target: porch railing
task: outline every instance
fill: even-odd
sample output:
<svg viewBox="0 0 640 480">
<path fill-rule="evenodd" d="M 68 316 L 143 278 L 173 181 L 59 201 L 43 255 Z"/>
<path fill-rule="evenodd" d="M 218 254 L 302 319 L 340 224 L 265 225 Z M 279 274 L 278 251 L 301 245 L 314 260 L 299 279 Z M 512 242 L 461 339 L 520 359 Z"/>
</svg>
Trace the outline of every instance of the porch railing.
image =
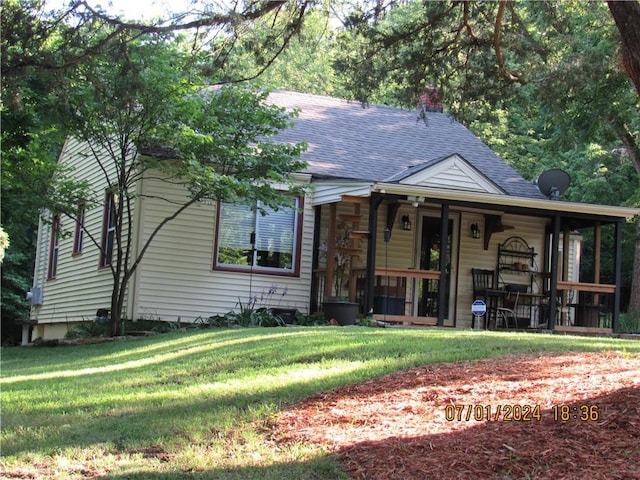
<svg viewBox="0 0 640 480">
<path fill-rule="evenodd" d="M 385 321 L 401 323 L 405 325 L 437 325 L 437 311 L 438 285 L 441 275 L 439 271 L 402 268 L 376 268 L 376 285 L 374 289 L 374 318 Z"/>
<path fill-rule="evenodd" d="M 565 305 L 560 305 L 560 311 L 570 309 L 574 309 L 573 321 L 573 325 L 560 316 L 556 329 L 560 330 L 570 328 L 588 328 L 591 332 L 596 327 L 608 332 L 612 328 L 613 299 L 616 289 L 615 285 L 609 284 L 563 281 L 557 281 L 557 288 L 563 298 L 570 298 Z"/>
<path fill-rule="evenodd" d="M 373 315 L 377 320 L 399 323 L 406 325 L 437 325 L 437 313 L 438 285 L 440 278 L 440 271 L 397 268 L 376 268 L 374 284 Z M 349 280 L 349 299 L 360 304 L 360 313 L 365 315 L 366 272 L 364 268 L 352 269 Z M 322 309 L 324 298 L 326 275 L 326 269 L 318 269 L 313 272 L 316 277 L 314 297 L 318 310 Z"/>
<path fill-rule="evenodd" d="M 351 269 L 347 284 L 350 301 L 355 302 L 360 304 L 360 313 L 364 313 L 364 308 L 365 290 L 366 286 L 365 279 L 366 269 L 364 268 Z M 316 290 L 313 294 L 313 298 L 315 302 L 316 311 L 322 311 L 322 305 L 325 300 L 326 282 L 326 269 L 323 268 L 314 270 Z"/>
</svg>

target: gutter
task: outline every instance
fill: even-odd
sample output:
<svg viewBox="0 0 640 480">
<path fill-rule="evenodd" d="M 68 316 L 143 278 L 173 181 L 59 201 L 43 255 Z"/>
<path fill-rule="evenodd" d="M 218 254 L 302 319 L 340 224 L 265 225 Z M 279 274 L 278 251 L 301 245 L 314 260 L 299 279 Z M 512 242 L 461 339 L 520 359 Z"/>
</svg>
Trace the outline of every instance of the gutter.
<svg viewBox="0 0 640 480">
<path fill-rule="evenodd" d="M 430 187 L 424 187 L 412 185 L 402 185 L 394 183 L 376 182 L 370 187 L 371 193 L 385 193 L 401 195 L 412 195 L 424 197 L 428 199 L 444 200 L 465 203 L 487 204 L 502 207 L 513 207 L 547 211 L 551 213 L 570 213 L 594 216 L 603 216 L 630 219 L 640 214 L 640 208 L 636 208 L 560 201 L 545 199 L 540 199 L 485 193 L 437 189 Z"/>
</svg>

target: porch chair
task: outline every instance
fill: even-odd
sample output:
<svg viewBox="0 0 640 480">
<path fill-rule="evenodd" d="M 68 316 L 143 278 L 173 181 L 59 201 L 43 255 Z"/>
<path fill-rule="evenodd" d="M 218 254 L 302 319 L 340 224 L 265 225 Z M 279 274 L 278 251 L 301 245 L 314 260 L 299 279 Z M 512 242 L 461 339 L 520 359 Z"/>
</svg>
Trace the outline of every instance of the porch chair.
<svg viewBox="0 0 640 480">
<path fill-rule="evenodd" d="M 487 306 L 487 311 L 485 315 L 485 329 L 488 328 L 488 324 L 494 309 L 494 297 L 489 294 L 489 290 L 493 289 L 494 285 L 495 271 L 491 270 L 472 268 L 473 300 L 483 300 Z M 479 321 L 479 317 L 472 315 L 472 329 L 475 328 L 475 322 Z"/>
<path fill-rule="evenodd" d="M 571 290 L 565 290 L 560 292 L 557 300 L 556 323 L 558 325 L 564 325 L 568 326 L 572 324 L 571 314 L 571 310 L 573 304 L 575 291 Z"/>
<path fill-rule="evenodd" d="M 517 312 L 518 303 L 520 292 L 516 291 L 515 293 L 510 291 L 503 300 L 503 305 L 496 308 L 497 317 L 496 328 L 501 321 L 505 328 L 509 328 L 509 320 L 513 320 L 513 327 L 517 329 L 518 323 L 517 316 L 516 312 Z"/>
</svg>

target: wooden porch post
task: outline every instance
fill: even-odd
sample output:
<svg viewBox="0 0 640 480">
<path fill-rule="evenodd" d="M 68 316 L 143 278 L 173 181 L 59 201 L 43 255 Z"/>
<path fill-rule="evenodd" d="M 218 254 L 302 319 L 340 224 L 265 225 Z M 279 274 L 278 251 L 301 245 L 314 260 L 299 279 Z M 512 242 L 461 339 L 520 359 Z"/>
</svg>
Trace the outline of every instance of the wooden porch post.
<svg viewBox="0 0 640 480">
<path fill-rule="evenodd" d="M 375 281 L 377 233 L 378 217 L 378 209 L 384 198 L 382 194 L 372 193 L 370 199 L 368 225 L 369 236 L 367 246 L 365 292 L 365 316 L 373 310 L 374 302 L 374 291 Z"/>
<path fill-rule="evenodd" d="M 440 327 L 444 326 L 444 320 L 446 296 L 447 275 L 446 271 L 447 259 L 446 245 L 448 245 L 448 223 L 449 203 L 443 203 L 441 207 L 441 216 L 440 249 L 439 263 L 440 275 L 438 290 L 438 316 L 437 325 Z"/>
<path fill-rule="evenodd" d="M 331 202 L 329 212 L 327 247 L 327 254 L 324 297 L 326 299 L 334 295 L 333 291 L 335 263 L 335 252 L 337 212 L 337 204 Z"/>
<path fill-rule="evenodd" d="M 319 253 L 320 241 L 320 234 L 322 211 L 322 206 L 320 205 L 314 207 L 314 231 L 312 261 L 312 271 L 311 284 L 310 313 L 316 312 L 320 310 L 319 300 L 324 299 L 324 294 L 321 299 L 318 285 L 319 281 L 317 273 L 315 273 L 318 268 L 320 252 Z"/>
</svg>

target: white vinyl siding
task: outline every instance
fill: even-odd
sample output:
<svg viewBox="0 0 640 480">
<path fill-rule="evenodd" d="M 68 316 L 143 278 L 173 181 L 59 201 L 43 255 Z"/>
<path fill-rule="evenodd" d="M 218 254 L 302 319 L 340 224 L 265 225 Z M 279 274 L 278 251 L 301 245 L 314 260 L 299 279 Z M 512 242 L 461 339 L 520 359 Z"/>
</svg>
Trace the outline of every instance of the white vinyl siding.
<svg viewBox="0 0 640 480">
<path fill-rule="evenodd" d="M 327 183 L 323 182 L 318 182 L 313 184 L 312 199 L 312 205 L 314 206 L 340 202 L 345 195 L 357 197 L 369 197 L 371 188 L 370 183 L 354 182 Z"/>
<path fill-rule="evenodd" d="M 401 184 L 416 185 L 441 189 L 474 192 L 483 192 L 499 194 L 503 192 L 484 175 L 478 171 L 458 155 L 453 155 L 411 176 L 401 180 Z"/>
<path fill-rule="evenodd" d="M 262 297 L 274 284 L 278 290 L 271 300 L 271 305 L 297 309 L 308 314 L 310 293 L 313 226 L 313 211 L 306 201 L 303 218 L 301 249 L 301 270 L 298 276 L 275 276 L 249 272 L 212 270 L 217 206 L 213 202 L 195 204 L 162 229 L 151 245 L 137 273 L 136 288 L 135 318 L 152 318 L 173 321 L 191 322 L 200 317 L 204 318 L 238 309 L 238 301 L 246 303 L 250 296 Z M 183 202 L 187 194 L 178 185 L 172 188 L 159 180 L 146 180 L 144 186 L 143 215 L 142 235 L 141 242 L 151 234 L 153 228 L 176 206 L 159 199 L 163 196 L 172 202 Z M 279 295 L 286 287 L 287 292 L 285 296 Z M 259 301 L 256 307 L 262 306 Z"/>
<path fill-rule="evenodd" d="M 43 304 L 32 307 L 31 317 L 43 324 L 58 322 L 71 322 L 85 320 L 94 320 L 97 308 L 110 308 L 112 285 L 112 276 L 109 269 L 100 269 L 100 249 L 85 235 L 83 239 L 83 255 L 73 255 L 74 237 L 76 222 L 69 217 L 61 216 L 61 229 L 66 235 L 61 238 L 59 244 L 57 275 L 55 279 L 47 280 L 42 270 L 48 263 L 51 226 L 41 222 L 34 278 L 34 287 L 43 289 Z M 103 227 L 104 193 L 107 186 L 102 171 L 96 167 L 95 161 L 81 143 L 69 137 L 65 143 L 59 158 L 61 164 L 73 167 L 75 179 L 86 180 L 92 185 L 91 196 L 85 204 L 85 226 L 99 243 Z"/>
</svg>

